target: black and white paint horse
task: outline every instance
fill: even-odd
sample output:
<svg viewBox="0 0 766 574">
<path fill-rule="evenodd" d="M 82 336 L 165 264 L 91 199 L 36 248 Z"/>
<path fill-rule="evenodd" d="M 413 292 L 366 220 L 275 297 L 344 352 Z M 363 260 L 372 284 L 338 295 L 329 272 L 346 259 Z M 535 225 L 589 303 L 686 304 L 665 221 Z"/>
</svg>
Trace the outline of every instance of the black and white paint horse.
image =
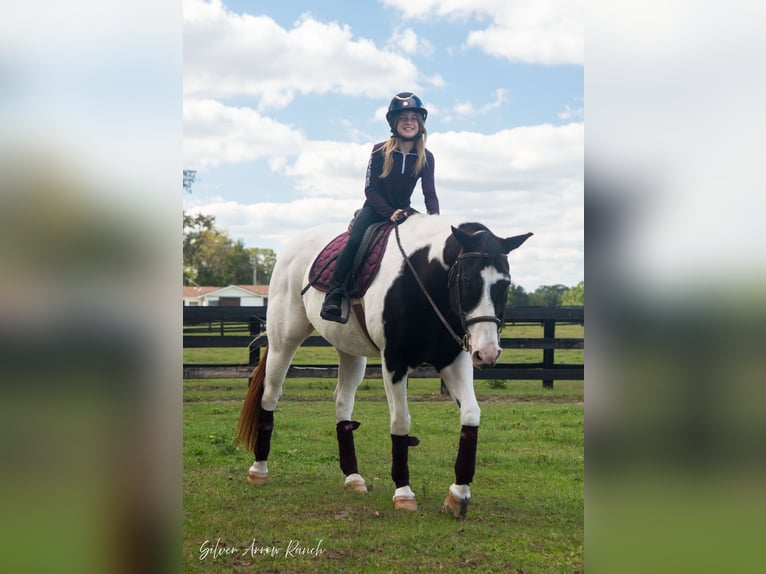
<svg viewBox="0 0 766 574">
<path fill-rule="evenodd" d="M 461 431 L 455 469 L 455 481 L 449 488 L 445 504 L 456 517 L 464 515 L 471 495 L 469 486 L 474 476 L 480 411 L 473 385 L 473 368 L 494 365 L 500 356 L 499 336 L 510 280 L 507 254 L 521 245 L 532 233 L 506 238 L 497 237 L 480 223 L 450 224 L 443 216 L 413 215 L 399 226 L 398 233 L 389 235 L 378 273 L 360 301 L 364 313 L 357 308 L 345 325 L 319 318 L 324 294 L 312 287 L 301 294 L 308 282 L 308 271 L 319 250 L 337 234 L 337 228 L 317 228 L 292 241 L 279 256 L 271 278 L 267 322 L 268 347 L 252 377 L 239 421 L 238 439 L 256 454 L 247 476 L 251 484 L 265 484 L 268 475 L 267 460 L 274 421 L 273 417 L 293 354 L 314 329 L 336 348 L 339 360 L 338 382 L 334 393 L 340 461 L 347 488 L 367 493 L 366 484 L 358 469 L 352 432 L 360 425 L 352 419 L 356 391 L 363 379 L 367 357 L 381 356 L 383 380 L 389 407 L 395 508 L 415 510 L 418 506 L 409 481 L 408 448 L 418 441 L 409 435 L 411 422 L 407 402 L 407 375 L 415 367 L 427 362 L 436 369 L 460 409 Z"/>
</svg>

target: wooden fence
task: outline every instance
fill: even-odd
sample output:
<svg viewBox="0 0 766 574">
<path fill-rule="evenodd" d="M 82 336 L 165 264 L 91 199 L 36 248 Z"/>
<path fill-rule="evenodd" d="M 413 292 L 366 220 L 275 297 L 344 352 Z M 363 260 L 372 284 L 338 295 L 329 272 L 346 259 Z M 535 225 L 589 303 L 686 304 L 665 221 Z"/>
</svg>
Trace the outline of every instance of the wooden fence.
<svg viewBox="0 0 766 574">
<path fill-rule="evenodd" d="M 248 363 L 232 364 L 183 364 L 183 375 L 185 379 L 231 378 L 248 377 L 260 358 L 260 348 L 268 342 L 263 330 L 265 323 L 266 307 L 183 307 L 184 334 L 183 348 L 249 348 Z M 534 363 L 498 363 L 494 367 L 475 370 L 475 379 L 542 380 L 544 388 L 553 388 L 553 380 L 584 380 L 584 364 L 556 364 L 554 352 L 558 349 L 584 349 L 584 338 L 556 338 L 556 326 L 564 324 L 584 324 L 584 307 L 507 307 L 505 317 L 506 325 L 543 325 L 543 336 L 535 338 L 501 337 L 500 344 L 505 349 L 542 349 L 542 361 Z M 287 377 L 337 378 L 338 365 L 291 365 Z M 408 375 L 413 378 L 439 378 L 437 373 L 430 365 L 423 365 Z M 329 346 L 326 340 L 320 336 L 310 336 L 302 346 Z M 368 364 L 366 378 L 381 378 L 381 366 Z"/>
</svg>

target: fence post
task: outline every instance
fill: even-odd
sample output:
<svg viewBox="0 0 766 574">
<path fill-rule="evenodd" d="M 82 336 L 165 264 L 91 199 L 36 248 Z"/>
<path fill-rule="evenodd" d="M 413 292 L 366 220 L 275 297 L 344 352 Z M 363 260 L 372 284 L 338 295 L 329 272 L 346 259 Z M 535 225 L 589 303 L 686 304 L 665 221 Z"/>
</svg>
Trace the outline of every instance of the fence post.
<svg viewBox="0 0 766 574">
<path fill-rule="evenodd" d="M 547 319 L 543 321 L 544 332 L 543 335 L 546 340 L 551 340 L 555 338 L 555 329 L 556 323 L 554 319 Z M 543 369 L 553 369 L 554 365 L 554 348 L 545 348 L 543 351 Z M 543 388 L 548 389 L 553 389 L 553 378 L 549 379 L 543 378 Z"/>
</svg>

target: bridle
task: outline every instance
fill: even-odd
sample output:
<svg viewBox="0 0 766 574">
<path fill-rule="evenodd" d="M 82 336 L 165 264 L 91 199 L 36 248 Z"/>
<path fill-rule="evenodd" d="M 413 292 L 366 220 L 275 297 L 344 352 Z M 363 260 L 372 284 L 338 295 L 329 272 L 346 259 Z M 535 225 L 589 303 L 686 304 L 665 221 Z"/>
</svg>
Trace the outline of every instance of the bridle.
<svg viewBox="0 0 766 574">
<path fill-rule="evenodd" d="M 468 326 L 482 322 L 494 322 L 497 326 L 499 334 L 504 324 L 504 314 L 505 308 L 503 305 L 503 310 L 500 316 L 490 315 L 479 316 L 468 319 L 462 305 L 460 294 L 460 284 L 463 278 L 463 263 L 468 260 L 472 260 L 479 259 L 491 263 L 505 257 L 504 255 L 475 252 L 462 252 L 449 269 L 448 282 L 448 287 L 451 306 L 460 319 L 463 330 L 466 331 Z"/>
<path fill-rule="evenodd" d="M 399 225 L 395 222 L 395 233 L 398 247 L 408 267 L 412 273 L 419 287 L 436 314 L 451 336 L 464 351 L 469 351 L 468 342 L 469 338 L 468 327 L 474 324 L 484 322 L 491 322 L 496 324 L 499 333 L 503 329 L 505 305 L 500 316 L 488 315 L 467 318 L 464 311 L 460 295 L 460 283 L 463 277 L 463 263 L 470 259 L 481 259 L 489 261 L 495 261 L 504 256 L 503 254 L 495 254 L 476 252 L 461 252 L 454 263 L 450 267 L 448 271 L 448 288 L 451 307 L 458 317 L 464 334 L 462 338 L 457 335 L 432 299 L 402 246 L 398 229 Z"/>
</svg>

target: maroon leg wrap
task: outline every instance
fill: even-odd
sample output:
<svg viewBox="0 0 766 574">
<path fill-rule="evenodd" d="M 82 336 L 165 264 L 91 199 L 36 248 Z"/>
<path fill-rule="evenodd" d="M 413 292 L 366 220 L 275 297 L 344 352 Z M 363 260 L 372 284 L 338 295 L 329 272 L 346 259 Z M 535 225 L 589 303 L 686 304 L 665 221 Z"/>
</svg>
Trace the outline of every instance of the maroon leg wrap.
<svg viewBox="0 0 766 574">
<path fill-rule="evenodd" d="M 256 461 L 267 461 L 270 450 L 270 445 L 274 421 L 274 411 L 268 411 L 261 409 L 259 415 L 258 432 L 254 452 Z"/>
<path fill-rule="evenodd" d="M 392 467 L 391 476 L 397 488 L 409 485 L 408 450 L 409 446 L 417 446 L 419 440 L 415 437 L 411 437 L 408 435 L 391 435 L 392 443 Z"/>
<path fill-rule="evenodd" d="M 339 449 L 339 458 L 342 471 L 346 476 L 359 472 L 358 469 L 353 435 L 353 431 L 359 427 L 360 423 L 356 421 L 342 421 L 336 424 L 336 430 Z"/>
<path fill-rule="evenodd" d="M 473 478 L 475 470 L 478 432 L 478 426 L 469 426 L 463 425 L 461 431 L 458 453 L 455 465 L 455 484 L 470 484 Z"/>
</svg>

